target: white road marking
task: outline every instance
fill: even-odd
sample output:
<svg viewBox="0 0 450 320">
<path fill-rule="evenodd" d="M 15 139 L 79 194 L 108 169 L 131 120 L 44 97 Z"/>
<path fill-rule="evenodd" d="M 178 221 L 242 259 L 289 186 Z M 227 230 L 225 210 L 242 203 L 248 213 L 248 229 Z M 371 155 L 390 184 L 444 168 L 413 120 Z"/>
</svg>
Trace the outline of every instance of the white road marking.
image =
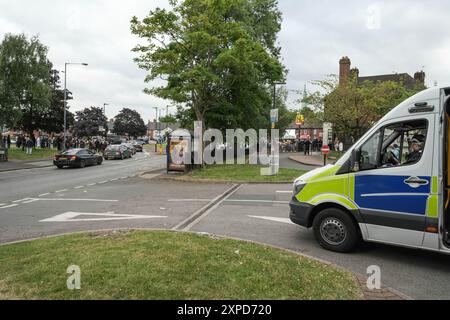
<svg viewBox="0 0 450 320">
<path fill-rule="evenodd" d="M 103 181 L 101 182 L 97 183 L 99 184 L 105 184 L 109 182 L 107 181 Z"/>
<path fill-rule="evenodd" d="M 51 193 L 43 193 L 45 194 L 40 194 L 39 197 L 41 197 L 49 195 Z"/>
<path fill-rule="evenodd" d="M 280 201 L 262 200 L 239 200 L 229 199 L 224 201 L 225 202 L 243 203 L 247 202 L 248 203 L 265 203 L 282 204 L 289 204 L 289 201 Z"/>
<path fill-rule="evenodd" d="M 248 217 L 253 218 L 265 220 L 276 222 L 284 223 L 289 224 L 296 225 L 288 218 L 281 218 L 275 217 L 257 216 L 253 216 L 249 215 Z"/>
<path fill-rule="evenodd" d="M 3 209 L 10 208 L 18 206 L 18 204 L 10 204 L 12 205 L 8 205 L 6 206 L 0 207 L 0 209 Z"/>
<path fill-rule="evenodd" d="M 119 180 L 119 178 L 114 178 L 116 179 L 111 179 L 110 182 L 114 182 Z"/>
<path fill-rule="evenodd" d="M 127 176 L 123 176 L 125 177 L 121 177 L 120 179 L 126 179 L 130 177 Z"/>
<path fill-rule="evenodd" d="M 166 201 L 170 202 L 208 202 L 212 200 L 213 199 L 170 199 Z"/>
<path fill-rule="evenodd" d="M 41 198 L 37 199 L 31 199 L 29 200 L 44 201 L 73 201 L 84 202 L 82 201 L 89 202 L 118 202 L 118 200 L 114 200 L 98 199 L 74 199 L 56 198 Z"/>
<path fill-rule="evenodd" d="M 24 199 L 12 201 L 13 203 L 17 203 L 25 201 L 30 200 L 30 198 L 24 198 Z"/>
<path fill-rule="evenodd" d="M 27 204 L 32 203 L 40 200 L 36 199 L 32 199 L 24 202 L 23 203 L 23 204 Z"/>
<path fill-rule="evenodd" d="M 103 221 L 127 220 L 140 219 L 158 219 L 167 218 L 167 216 L 157 216 L 137 215 L 115 214 L 114 212 L 100 213 L 91 213 L 71 212 L 68 212 L 46 219 L 39 221 L 42 222 L 80 222 Z M 80 216 L 88 216 L 99 217 L 97 218 L 76 218 Z"/>
<path fill-rule="evenodd" d="M 61 190 L 55 191 L 55 193 L 60 193 L 68 191 L 67 189 L 65 189 Z"/>
<path fill-rule="evenodd" d="M 83 186 L 78 186 L 73 189 L 80 189 L 85 187 Z"/>
<path fill-rule="evenodd" d="M 92 184 L 88 184 L 87 187 L 95 186 L 97 183 L 90 183 Z"/>
</svg>

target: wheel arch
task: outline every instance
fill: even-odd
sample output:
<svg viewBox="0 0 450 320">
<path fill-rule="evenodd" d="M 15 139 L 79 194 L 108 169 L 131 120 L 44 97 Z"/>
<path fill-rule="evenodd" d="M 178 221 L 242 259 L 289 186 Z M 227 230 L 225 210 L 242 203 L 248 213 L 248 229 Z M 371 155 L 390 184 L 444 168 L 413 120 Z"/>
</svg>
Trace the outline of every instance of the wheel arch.
<svg viewBox="0 0 450 320">
<path fill-rule="evenodd" d="M 335 202 L 323 202 L 314 207 L 314 208 L 309 216 L 308 222 L 308 226 L 311 227 L 313 226 L 313 222 L 315 218 L 318 214 L 324 210 L 328 209 L 332 209 L 332 208 L 341 210 L 345 213 L 352 219 L 356 226 L 359 233 L 360 237 L 362 237 L 362 231 L 360 227 L 359 223 L 361 223 L 361 217 L 358 209 L 352 210 L 350 209 L 345 206 Z"/>
</svg>

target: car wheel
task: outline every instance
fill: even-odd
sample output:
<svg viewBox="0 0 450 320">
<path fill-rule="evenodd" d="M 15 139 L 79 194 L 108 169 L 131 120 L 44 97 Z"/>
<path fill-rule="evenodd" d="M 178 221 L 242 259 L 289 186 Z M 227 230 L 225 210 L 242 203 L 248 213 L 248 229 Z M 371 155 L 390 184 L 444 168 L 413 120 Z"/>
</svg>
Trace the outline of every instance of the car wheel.
<svg viewBox="0 0 450 320">
<path fill-rule="evenodd" d="M 345 212 L 339 209 L 333 208 L 322 210 L 317 216 L 316 216 L 313 223 L 313 227 L 315 238 L 324 249 L 337 252 L 345 253 L 353 251 L 360 239 L 359 233 L 356 225 L 353 219 Z"/>
<path fill-rule="evenodd" d="M 85 160 L 81 160 L 80 163 L 80 168 L 85 168 L 86 164 Z"/>
<path fill-rule="evenodd" d="M 57 168 L 59 169 L 63 169 L 63 166 L 62 165 L 58 165 Z"/>
<path fill-rule="evenodd" d="M 98 159 L 97 161 L 97 165 L 102 165 L 103 161 L 103 159 Z"/>
</svg>

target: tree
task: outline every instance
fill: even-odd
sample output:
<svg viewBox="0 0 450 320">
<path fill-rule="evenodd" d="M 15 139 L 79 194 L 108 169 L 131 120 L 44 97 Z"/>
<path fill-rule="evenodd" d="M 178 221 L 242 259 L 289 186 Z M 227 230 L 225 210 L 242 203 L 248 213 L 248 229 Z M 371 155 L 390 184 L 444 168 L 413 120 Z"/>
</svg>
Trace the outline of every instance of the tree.
<svg viewBox="0 0 450 320">
<path fill-rule="evenodd" d="M 313 82 L 322 89 L 308 95 L 305 99 L 306 102 L 314 105 L 316 109 L 323 113 L 323 120 L 332 124 L 335 131 L 342 135 L 347 135 L 352 137 L 356 140 L 360 138 L 372 125 L 400 103 L 409 97 L 424 89 L 424 85 L 418 85 L 414 88 L 407 88 L 403 82 L 385 81 L 382 82 L 366 81 L 360 84 L 355 77 L 349 79 L 346 84 L 339 85 L 336 76 L 329 76 L 326 80 Z"/>
<path fill-rule="evenodd" d="M 132 33 L 148 41 L 147 45 L 139 45 L 133 50 L 140 55 L 135 59 L 139 67 L 148 71 L 146 82 L 161 78 L 166 80 L 165 85 L 159 87 L 145 88 L 145 92 L 186 106 L 193 113 L 187 112 L 182 115 L 192 114 L 196 120 L 205 122 L 204 128 L 213 127 L 219 129 L 238 127 L 245 129 L 250 128 L 264 128 L 268 126 L 271 101 L 270 84 L 284 79 L 286 71 L 279 61 L 279 48 L 274 44 L 281 27 L 281 14 L 277 7 L 277 0 L 185 0 L 180 2 L 171 0 L 171 11 L 158 8 L 141 21 L 134 17 L 131 22 Z"/>
<path fill-rule="evenodd" d="M 60 82 L 59 71 L 53 69 L 50 81 L 52 96 L 50 107 L 47 111 L 42 114 L 40 121 L 40 129 L 44 130 L 48 132 L 58 133 L 64 131 L 64 89 L 61 89 Z M 67 128 L 73 127 L 75 120 L 73 113 L 66 109 Z M 71 91 L 67 91 L 67 100 L 73 99 Z"/>
<path fill-rule="evenodd" d="M 141 116 L 137 111 L 126 108 L 123 108 L 120 112 L 115 118 L 114 126 L 113 130 L 115 134 L 122 135 L 127 135 L 134 138 L 145 135 L 147 131 L 147 128 Z"/>
<path fill-rule="evenodd" d="M 171 115 L 166 115 L 168 116 L 161 117 L 159 120 L 160 123 L 168 123 L 173 124 L 177 122 L 177 120 L 175 116 Z"/>
<path fill-rule="evenodd" d="M 33 36 L 29 41 L 24 34 L 16 35 L 6 34 L 0 46 L 0 124 L 12 127 L 18 127 L 32 134 L 33 130 L 39 129 L 39 122 L 43 113 L 47 112 L 50 106 L 51 98 L 50 80 L 52 65 L 47 56 L 48 51 L 47 47 L 41 44 L 37 36 Z"/>
<path fill-rule="evenodd" d="M 100 126 L 107 130 L 107 118 L 104 114 L 102 108 L 92 107 L 90 108 L 85 108 L 84 110 L 76 112 L 76 120 L 74 126 L 74 131 L 76 136 L 81 137 L 88 137 L 104 135 L 106 133 L 100 131 Z"/>
</svg>

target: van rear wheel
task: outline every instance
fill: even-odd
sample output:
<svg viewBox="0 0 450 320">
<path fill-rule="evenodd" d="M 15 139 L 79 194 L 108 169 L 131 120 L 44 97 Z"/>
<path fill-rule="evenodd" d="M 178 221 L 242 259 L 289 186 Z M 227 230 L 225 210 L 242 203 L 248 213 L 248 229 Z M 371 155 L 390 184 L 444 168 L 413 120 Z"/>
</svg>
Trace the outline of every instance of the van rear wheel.
<svg viewBox="0 0 450 320">
<path fill-rule="evenodd" d="M 344 253 L 350 252 L 354 250 L 360 239 L 357 227 L 353 219 L 345 212 L 336 208 L 330 208 L 322 211 L 314 217 L 313 226 L 314 234 L 316 239 L 323 248 L 332 251 Z"/>
</svg>

